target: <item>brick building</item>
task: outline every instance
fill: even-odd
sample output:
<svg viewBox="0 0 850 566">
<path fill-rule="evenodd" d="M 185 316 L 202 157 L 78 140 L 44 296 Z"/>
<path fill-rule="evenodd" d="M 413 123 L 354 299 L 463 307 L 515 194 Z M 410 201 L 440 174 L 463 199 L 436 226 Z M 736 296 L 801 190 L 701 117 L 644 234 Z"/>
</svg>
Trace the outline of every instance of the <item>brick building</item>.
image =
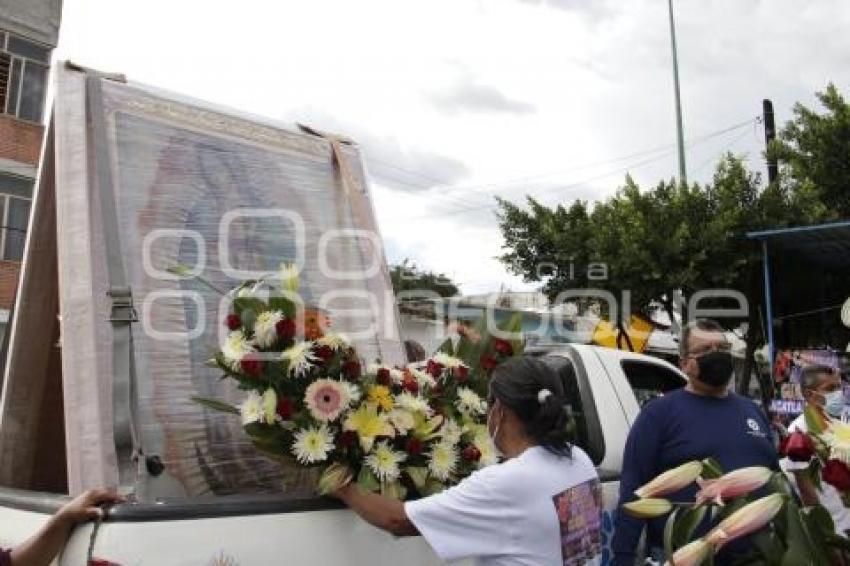
<svg viewBox="0 0 850 566">
<path fill-rule="evenodd" d="M 45 108 L 52 51 L 57 44 L 62 4 L 61 0 L 0 0 L 0 337 L 4 332 L 17 285 L 37 168 L 44 133 Z"/>
</svg>

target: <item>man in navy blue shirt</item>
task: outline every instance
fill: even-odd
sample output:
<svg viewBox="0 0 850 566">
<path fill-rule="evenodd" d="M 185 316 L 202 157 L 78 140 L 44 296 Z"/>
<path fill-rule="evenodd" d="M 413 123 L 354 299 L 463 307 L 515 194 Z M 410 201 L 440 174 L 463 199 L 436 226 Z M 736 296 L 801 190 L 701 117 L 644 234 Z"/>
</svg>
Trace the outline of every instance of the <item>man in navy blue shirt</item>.
<svg viewBox="0 0 850 566">
<path fill-rule="evenodd" d="M 690 379 L 687 386 L 648 403 L 641 411 L 630 431 L 624 452 L 620 491 L 620 504 L 635 500 L 635 490 L 665 471 L 689 461 L 713 457 L 725 472 L 749 466 L 762 466 L 778 469 L 778 459 L 767 419 L 758 406 L 749 399 L 728 391 L 733 369 L 729 345 L 722 328 L 714 321 L 700 320 L 683 328 L 680 343 L 680 366 Z M 613 548 L 616 566 L 634 566 L 640 538 L 646 526 L 646 547 L 652 556 L 662 552 L 665 517 L 649 521 L 637 519 L 619 510 L 616 515 Z M 694 501 L 697 487 L 693 485 L 667 497 L 674 501 Z M 730 545 L 727 552 L 720 554 L 716 563 L 723 563 L 725 556 L 740 549 L 740 545 Z"/>
</svg>

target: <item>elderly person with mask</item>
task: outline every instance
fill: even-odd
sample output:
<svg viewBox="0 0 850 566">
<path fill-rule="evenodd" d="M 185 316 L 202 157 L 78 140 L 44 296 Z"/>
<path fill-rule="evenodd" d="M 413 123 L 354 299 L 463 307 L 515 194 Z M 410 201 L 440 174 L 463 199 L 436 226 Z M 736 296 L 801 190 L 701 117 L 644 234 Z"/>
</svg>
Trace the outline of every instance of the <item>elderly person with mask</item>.
<svg viewBox="0 0 850 566">
<path fill-rule="evenodd" d="M 506 461 L 477 471 L 456 485 L 438 494 L 405 503 L 348 485 L 337 492 L 338 496 L 368 522 L 398 536 L 421 534 L 441 559 L 448 561 L 464 558 L 477 558 L 480 564 L 491 566 L 525 565 L 541 566 L 599 564 L 601 551 L 601 492 L 597 474 L 591 461 L 581 449 L 570 445 L 568 430 L 569 418 L 563 384 L 556 372 L 537 358 L 520 357 L 509 360 L 495 370 L 490 384 L 488 430 Z"/>
<path fill-rule="evenodd" d="M 767 418 L 754 401 L 731 392 L 729 386 L 733 373 L 733 364 L 729 345 L 722 327 L 713 320 L 698 320 L 683 327 L 680 342 L 680 367 L 689 379 L 687 385 L 645 405 L 632 426 L 625 447 L 620 488 L 620 505 L 636 499 L 635 490 L 662 473 L 690 461 L 713 457 L 725 472 L 751 466 L 761 466 L 778 469 L 778 459 Z M 637 553 L 642 533 L 646 535 L 646 547 L 651 558 L 663 558 L 664 517 L 648 521 L 635 518 L 618 509 L 615 519 L 615 530 L 612 543 L 616 565 L 623 566 L 645 562 Z M 747 542 L 736 542 L 728 544 L 715 559 L 715 564 L 730 564 L 736 554 L 745 551 Z M 694 501 L 696 487 L 692 485 L 668 497 L 674 501 Z"/>
<path fill-rule="evenodd" d="M 827 366 L 813 365 L 803 368 L 801 375 L 801 388 L 806 405 L 813 408 L 825 421 L 842 418 L 844 410 L 844 399 L 843 384 L 837 371 Z M 820 504 L 831 514 L 837 533 L 843 534 L 850 529 L 850 510 L 844 505 L 840 494 L 836 488 L 826 482 L 822 482 L 819 490 L 803 471 L 808 468 L 809 462 L 796 462 L 787 457 L 781 461 L 783 470 L 792 476 L 803 503 L 808 506 Z M 807 433 L 806 416 L 802 414 L 790 424 L 788 431 L 792 435 L 789 439 L 789 453 L 791 452 L 790 444 L 795 438 L 793 433 L 798 432 Z"/>
</svg>

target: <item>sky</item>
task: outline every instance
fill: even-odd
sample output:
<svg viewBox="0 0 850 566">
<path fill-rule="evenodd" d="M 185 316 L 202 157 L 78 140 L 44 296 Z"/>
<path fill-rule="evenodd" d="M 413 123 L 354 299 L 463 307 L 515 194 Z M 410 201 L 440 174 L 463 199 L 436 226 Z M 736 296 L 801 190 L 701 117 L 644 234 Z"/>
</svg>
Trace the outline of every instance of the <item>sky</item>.
<svg viewBox="0 0 850 566">
<path fill-rule="evenodd" d="M 360 144 L 370 176 L 374 205 L 390 263 L 409 258 L 421 267 L 450 275 L 466 294 L 536 288 L 506 270 L 496 258 L 502 252 L 494 196 L 521 203 L 529 193 L 548 205 L 612 196 L 629 172 L 644 188 L 677 175 L 672 68 L 666 0 L 248 0 L 229 2 L 214 0 L 65 0 L 57 57 L 98 69 L 124 73 L 130 79 L 278 120 L 303 123 L 349 136 Z M 764 171 L 764 131 L 758 120 L 763 97 L 773 99 L 778 124 L 790 119 L 794 102 L 817 107 L 815 93 L 831 81 L 846 94 L 850 76 L 850 8 L 844 0 L 675 0 L 688 181 L 709 182 L 717 159 L 728 150 L 745 158 L 753 170 Z"/>
</svg>

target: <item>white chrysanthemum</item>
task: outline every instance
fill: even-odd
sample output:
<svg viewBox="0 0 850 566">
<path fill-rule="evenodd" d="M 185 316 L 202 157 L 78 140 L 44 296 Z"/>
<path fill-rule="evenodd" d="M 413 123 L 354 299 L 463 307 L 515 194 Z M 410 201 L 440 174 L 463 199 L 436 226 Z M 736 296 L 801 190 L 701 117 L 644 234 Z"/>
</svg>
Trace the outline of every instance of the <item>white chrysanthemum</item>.
<svg viewBox="0 0 850 566">
<path fill-rule="evenodd" d="M 471 389 L 466 387 L 461 387 L 457 389 L 457 398 L 454 404 L 462 414 L 470 416 L 481 415 L 486 414 L 487 408 L 487 403 Z"/>
<path fill-rule="evenodd" d="M 362 392 L 359 386 L 355 384 L 348 382 L 344 382 L 344 384 L 348 390 L 349 404 L 353 405 L 358 403 L 362 397 Z"/>
<path fill-rule="evenodd" d="M 433 361 L 440 364 L 445 367 L 451 369 L 463 365 L 463 362 L 459 359 L 455 357 L 449 355 L 442 352 L 437 352 L 432 358 Z"/>
<path fill-rule="evenodd" d="M 377 443 L 373 450 L 365 459 L 365 463 L 373 472 L 378 479 L 382 481 L 395 481 L 400 475 L 400 465 L 407 457 L 404 452 L 394 451 L 387 441 L 382 441 Z"/>
<path fill-rule="evenodd" d="M 296 343 L 281 354 L 281 359 L 288 361 L 288 372 L 295 377 L 299 377 L 308 371 L 317 359 L 312 352 L 313 342 L 309 341 Z"/>
<path fill-rule="evenodd" d="M 410 364 L 407 369 L 416 380 L 420 388 L 432 388 L 436 386 L 436 380 L 430 374 L 415 367 L 415 364 Z"/>
<path fill-rule="evenodd" d="M 265 414 L 264 408 L 263 397 L 254 391 L 251 391 L 246 399 L 241 404 L 239 408 L 243 426 L 254 423 L 263 422 Z"/>
<path fill-rule="evenodd" d="M 409 412 L 414 413 L 418 412 L 429 416 L 433 413 L 433 409 L 430 406 L 425 398 L 406 392 L 402 392 L 395 397 L 394 405 Z"/>
<path fill-rule="evenodd" d="M 317 343 L 320 345 L 329 347 L 336 351 L 344 350 L 348 349 L 351 345 L 349 338 L 345 335 L 340 333 L 329 333 L 318 339 Z"/>
<path fill-rule="evenodd" d="M 416 424 L 415 418 L 413 414 L 407 410 L 396 408 L 391 411 L 389 417 L 390 422 L 399 434 L 405 434 L 410 430 L 414 428 Z"/>
<path fill-rule="evenodd" d="M 254 325 L 254 329 L 255 341 L 258 346 L 262 348 L 268 348 L 272 346 L 277 339 L 277 335 L 276 324 L 285 317 L 281 311 L 266 311 L 259 314 Z"/>
<path fill-rule="evenodd" d="M 447 419 L 441 428 L 439 433 L 445 443 L 453 445 L 457 444 L 460 440 L 463 432 L 461 427 L 452 419 Z"/>
<path fill-rule="evenodd" d="M 328 455 L 333 449 L 333 436 L 325 424 L 318 427 L 312 427 L 305 429 L 301 429 L 294 434 L 294 441 L 292 445 L 292 451 L 299 463 L 304 464 L 310 464 L 323 461 L 327 459 Z"/>
<path fill-rule="evenodd" d="M 458 460 L 458 451 L 454 445 L 446 442 L 439 442 L 434 445 L 429 455 L 428 469 L 433 477 L 438 480 L 444 482 L 448 480 L 455 470 Z"/>
<path fill-rule="evenodd" d="M 251 341 L 247 340 L 241 329 L 230 332 L 222 348 L 222 354 L 225 360 L 234 372 L 240 370 L 239 365 L 243 357 L 247 354 L 256 351 Z"/>
</svg>

